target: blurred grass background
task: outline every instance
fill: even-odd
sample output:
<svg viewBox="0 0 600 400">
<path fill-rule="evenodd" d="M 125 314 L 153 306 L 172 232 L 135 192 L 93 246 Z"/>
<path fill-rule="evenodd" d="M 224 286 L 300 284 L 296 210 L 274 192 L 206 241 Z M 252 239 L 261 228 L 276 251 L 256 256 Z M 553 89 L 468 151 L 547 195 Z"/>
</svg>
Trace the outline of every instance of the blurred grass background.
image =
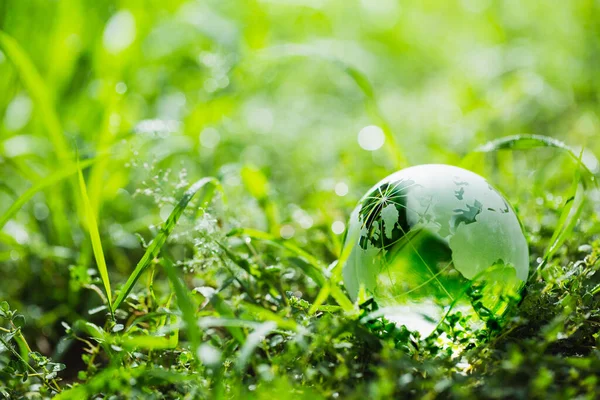
<svg viewBox="0 0 600 400">
<path fill-rule="evenodd" d="M 97 217 L 112 281 L 126 279 L 143 252 L 135 233 L 151 238 L 171 210 L 182 188 L 205 175 L 220 178 L 228 198 L 224 222 L 229 227 L 252 227 L 290 238 L 327 261 L 337 257 L 346 218 L 360 196 L 374 183 L 402 166 L 424 163 L 460 163 L 463 157 L 490 140 L 513 134 L 543 134 L 562 140 L 577 150 L 585 146 L 584 161 L 597 172 L 600 147 L 599 95 L 600 91 L 600 10 L 596 0 L 557 1 L 473 0 L 446 1 L 346 0 L 180 1 L 0 0 L 0 29 L 4 34 L 0 49 L 0 216 L 31 186 L 57 173 L 71 173 L 74 179 L 57 182 L 38 193 L 4 225 L 0 235 L 0 297 L 26 314 L 39 335 L 37 346 L 49 351 L 58 337 L 52 326 L 82 311 L 72 285 L 93 265 L 92 249 L 82 225 L 82 211 L 73 166 L 76 155 L 93 163 L 85 172 L 91 206 Z M 501 188 L 518 209 L 530 238 L 551 233 L 558 218 L 539 211 L 551 203 L 556 209 L 573 178 L 573 162 L 551 148 L 525 153 L 500 153 L 484 157 L 473 167 Z M 15 43 L 22 48 L 24 61 L 12 52 Z M 359 144 L 361 130 L 369 139 Z M 373 124 L 389 135 L 381 147 L 382 131 Z"/>
</svg>

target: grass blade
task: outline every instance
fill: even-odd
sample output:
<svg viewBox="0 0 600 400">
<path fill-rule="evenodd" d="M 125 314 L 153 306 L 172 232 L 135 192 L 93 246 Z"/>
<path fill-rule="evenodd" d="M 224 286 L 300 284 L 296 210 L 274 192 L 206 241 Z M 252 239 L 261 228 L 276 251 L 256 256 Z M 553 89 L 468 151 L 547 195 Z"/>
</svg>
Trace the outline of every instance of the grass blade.
<svg viewBox="0 0 600 400">
<path fill-rule="evenodd" d="M 208 177 L 195 182 L 184 194 L 177 205 L 164 223 L 160 232 L 154 239 L 140 260 L 124 285 L 121 289 L 113 305 L 113 310 L 116 310 L 131 291 L 133 287 L 141 275 L 146 269 L 154 258 L 157 257 L 161 249 L 176 225 L 181 215 L 195 194 L 207 185 L 210 184 L 222 190 L 219 182 L 216 178 Z M 208 203 L 211 199 L 204 199 L 204 203 Z"/>
<path fill-rule="evenodd" d="M 84 214 L 86 218 L 86 223 L 90 236 L 94 255 L 99 272 L 104 286 L 108 301 L 108 304 L 112 312 L 112 295 L 110 282 L 108 272 L 100 238 L 99 231 L 94 211 L 91 206 L 81 168 L 78 168 L 78 177 L 79 185 L 83 202 Z"/>
<path fill-rule="evenodd" d="M 98 161 L 99 158 L 84 160 L 78 164 L 76 163 L 71 164 L 56 171 L 45 177 L 37 182 L 23 193 L 8 209 L 0 218 L 0 230 L 35 194 L 44 189 L 54 185 L 64 179 L 65 179 L 74 174 L 81 168 L 85 168 Z"/>
<path fill-rule="evenodd" d="M 563 142 L 554 138 L 541 135 L 513 135 L 491 141 L 479 147 L 475 151 L 481 153 L 493 152 L 501 150 L 525 150 L 543 147 L 550 147 L 559 149 L 569 155 L 576 162 L 577 166 L 576 171 L 570 191 L 561 213 L 558 223 L 547 248 L 544 254 L 543 260 L 537 268 L 538 270 L 547 264 L 550 259 L 567 238 L 575 226 L 580 215 L 583 210 L 583 206 L 585 202 L 585 193 L 586 181 L 584 177 L 590 182 L 597 186 L 597 182 L 594 174 L 585 163 L 582 162 L 583 150 L 578 156 L 572 148 Z M 581 171 L 586 174 L 582 177 Z M 584 186 L 580 189 L 580 184 Z"/>
<path fill-rule="evenodd" d="M 176 294 L 177 302 L 180 309 L 187 328 L 187 332 L 191 342 L 194 356 L 196 355 L 201 341 L 201 333 L 198 325 L 193 303 L 186 288 L 174 267 L 173 268 L 173 263 L 168 257 L 163 257 L 161 263 L 171 283 Z"/>
<path fill-rule="evenodd" d="M 124 348 L 133 351 L 137 349 L 156 350 L 173 349 L 177 347 L 178 339 L 176 332 L 173 332 L 169 338 L 161 336 L 143 335 L 139 335 L 124 337 L 119 344 Z"/>
<path fill-rule="evenodd" d="M 329 298 L 330 294 L 330 284 L 328 281 L 325 286 L 322 287 L 313 303 L 308 311 L 310 315 L 314 314 L 323 303 Z"/>
<path fill-rule="evenodd" d="M 475 149 L 478 152 L 490 152 L 504 149 L 519 150 L 525 150 L 542 147 L 553 147 L 562 149 L 568 151 L 577 159 L 579 158 L 565 143 L 557 139 L 550 137 L 541 135 L 529 134 L 523 134 L 519 135 L 512 135 L 493 140 Z"/>
<path fill-rule="evenodd" d="M 252 166 L 246 165 L 241 170 L 241 176 L 243 184 L 251 195 L 256 199 L 266 215 L 267 223 L 269 230 L 272 234 L 276 234 L 279 230 L 278 216 L 278 212 L 274 202 L 270 199 L 269 194 L 270 189 L 268 181 L 265 175 L 258 169 Z"/>
<path fill-rule="evenodd" d="M 514 135 L 501 138 L 491 141 L 475 149 L 475 152 L 483 153 L 494 152 L 501 150 L 526 150 L 547 147 L 553 147 L 567 153 L 576 163 L 581 164 L 578 169 L 582 167 L 585 172 L 586 177 L 597 185 L 594 174 L 585 163 L 581 162 L 581 158 L 573 149 L 563 142 L 554 138 L 541 135 L 527 134 L 521 135 Z"/>
<path fill-rule="evenodd" d="M 245 311 L 249 313 L 256 320 L 265 322 L 270 321 L 276 323 L 278 328 L 298 332 L 301 328 L 296 322 L 293 318 L 289 318 L 283 317 L 270 310 L 269 310 L 257 305 L 245 302 L 243 304 Z"/>
<path fill-rule="evenodd" d="M 16 68 L 23 82 L 34 101 L 40 113 L 44 125 L 48 133 L 49 138 L 53 145 L 58 159 L 67 160 L 70 156 L 70 151 L 64 136 L 63 131 L 44 81 L 37 70 L 30 58 L 16 40 L 4 32 L 0 30 L 0 47 Z"/>
</svg>

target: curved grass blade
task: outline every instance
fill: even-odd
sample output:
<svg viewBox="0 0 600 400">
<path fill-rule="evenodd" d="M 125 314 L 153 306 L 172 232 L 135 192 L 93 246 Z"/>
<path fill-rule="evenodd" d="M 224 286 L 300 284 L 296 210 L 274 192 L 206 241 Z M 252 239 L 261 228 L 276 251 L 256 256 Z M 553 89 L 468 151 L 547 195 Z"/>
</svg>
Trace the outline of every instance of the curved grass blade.
<svg viewBox="0 0 600 400">
<path fill-rule="evenodd" d="M 559 149 L 565 152 L 577 163 L 582 167 L 586 174 L 586 178 L 593 182 L 597 185 L 594 173 L 590 170 L 588 166 L 581 162 L 581 157 L 573 149 L 563 142 L 557 139 L 547 136 L 531 134 L 523 134 L 521 135 L 514 135 L 501 138 L 491 141 L 475 149 L 475 152 L 485 153 L 489 152 L 493 152 L 501 150 L 527 150 L 536 148 L 551 147 Z"/>
<path fill-rule="evenodd" d="M 23 193 L 9 208 L 0 218 L 0 229 L 20 210 L 22 206 L 28 202 L 36 193 L 61 181 L 76 173 L 80 168 L 85 168 L 98 161 L 100 157 L 96 158 L 83 161 L 78 164 L 74 163 L 62 168 L 59 170 L 54 172 L 37 182 Z"/>
<path fill-rule="evenodd" d="M 130 350 L 139 349 L 153 350 L 156 349 L 172 349 L 176 347 L 178 342 L 179 329 L 176 327 L 171 330 L 168 337 L 163 336 L 145 335 L 130 335 L 116 336 L 104 331 L 102 328 L 90 322 L 83 320 L 77 320 L 73 323 L 72 330 L 78 334 L 85 334 L 103 346 L 108 352 L 111 345 L 118 345 Z"/>
<path fill-rule="evenodd" d="M 565 143 L 557 139 L 543 135 L 529 134 L 521 134 L 503 137 L 489 142 L 476 148 L 475 151 L 480 152 L 490 152 L 504 149 L 519 150 L 524 150 L 542 147 L 553 147 L 562 149 L 568 151 L 577 159 L 579 159 Z"/>
<path fill-rule="evenodd" d="M 210 184 L 223 191 L 219 182 L 216 178 L 208 177 L 199 180 L 189 187 L 180 200 L 163 225 L 159 234 L 154 239 L 138 263 L 119 293 L 113 305 L 113 311 L 117 309 L 130 292 L 141 275 L 151 263 L 154 258 L 158 256 L 159 252 L 176 225 L 181 215 L 195 194 L 207 185 Z M 210 198 L 205 198 L 204 203 L 210 202 Z M 212 190 L 210 196 L 214 194 Z"/>
<path fill-rule="evenodd" d="M 92 248 L 96 262 L 104 287 L 108 300 L 108 304 L 112 313 L 112 292 L 108 272 L 100 238 L 99 231 L 94 211 L 92 208 L 83 176 L 81 168 L 78 168 L 78 178 L 81 195 L 83 202 L 87 228 L 91 238 Z"/>
<path fill-rule="evenodd" d="M 393 162 L 395 167 L 399 169 L 407 167 L 409 165 L 406 157 L 399 146 L 387 121 L 378 105 L 376 96 L 372 86 L 366 75 L 356 68 L 341 60 L 328 54 L 324 54 L 309 46 L 301 45 L 284 45 L 282 46 L 277 46 L 264 50 L 264 55 L 271 58 L 298 57 L 317 58 L 329 62 L 342 70 L 347 76 L 351 78 L 356 85 L 361 91 L 365 97 L 366 109 L 370 116 L 374 119 L 376 124 L 383 130 L 385 138 L 385 148 Z"/>
<path fill-rule="evenodd" d="M 24 84 L 39 110 L 44 125 L 48 133 L 49 138 L 53 145 L 58 159 L 67 160 L 70 155 L 69 147 L 64 137 L 62 128 L 47 89 L 45 83 L 30 58 L 16 40 L 4 32 L 0 30 L 0 47 L 16 68 Z"/>
<path fill-rule="evenodd" d="M 575 226 L 583 209 L 585 201 L 585 182 L 581 174 L 582 170 L 585 174 L 585 177 L 597 186 L 597 181 L 594 174 L 585 163 L 582 162 L 583 149 L 578 156 L 572 148 L 563 142 L 554 138 L 541 135 L 513 135 L 488 142 L 475 150 L 477 152 L 492 152 L 500 150 L 525 150 L 543 147 L 551 147 L 559 149 L 567 153 L 577 163 L 577 167 L 571 188 L 567 199 L 563 207 L 559 221 L 548 246 L 544 254 L 543 260 L 536 269 L 543 268 L 567 238 Z M 582 190 L 580 184 L 584 186 Z"/>
</svg>

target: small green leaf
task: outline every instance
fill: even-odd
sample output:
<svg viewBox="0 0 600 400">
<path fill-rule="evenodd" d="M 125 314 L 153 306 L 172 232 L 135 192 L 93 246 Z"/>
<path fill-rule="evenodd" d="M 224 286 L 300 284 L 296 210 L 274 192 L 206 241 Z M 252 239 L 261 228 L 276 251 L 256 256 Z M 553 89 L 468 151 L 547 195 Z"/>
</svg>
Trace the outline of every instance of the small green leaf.
<svg viewBox="0 0 600 400">
<path fill-rule="evenodd" d="M 53 372 L 55 371 L 51 372 L 45 375 L 45 379 L 47 380 L 51 380 L 55 378 L 56 378 L 57 374 L 57 372 Z"/>
<path fill-rule="evenodd" d="M 14 316 L 12 320 L 13 324 L 18 328 L 21 328 L 25 326 L 25 318 L 23 315 L 19 314 L 18 314 Z"/>
<path fill-rule="evenodd" d="M 0 317 L 5 318 L 9 318 L 10 308 L 8 303 L 9 302 L 4 301 L 0 302 Z"/>
<path fill-rule="evenodd" d="M 66 367 L 66 365 L 61 363 L 56 363 L 50 362 L 49 364 L 48 362 L 48 367 L 51 371 L 55 372 L 59 372 L 65 369 Z"/>
</svg>

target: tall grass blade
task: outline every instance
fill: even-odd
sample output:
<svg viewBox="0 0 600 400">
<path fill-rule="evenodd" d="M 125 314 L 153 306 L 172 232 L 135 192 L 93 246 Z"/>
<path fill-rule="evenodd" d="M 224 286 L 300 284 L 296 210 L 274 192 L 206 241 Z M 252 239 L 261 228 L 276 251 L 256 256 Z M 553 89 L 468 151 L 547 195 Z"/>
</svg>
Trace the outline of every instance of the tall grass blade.
<svg viewBox="0 0 600 400">
<path fill-rule="evenodd" d="M 241 176 L 243 184 L 251 195 L 256 199 L 263 210 L 266 216 L 269 231 L 273 234 L 279 232 L 278 211 L 276 206 L 269 196 L 270 187 L 266 176 L 258 169 L 252 166 L 246 165 L 241 170 Z"/>
<path fill-rule="evenodd" d="M 193 184 L 184 194 L 177 205 L 164 223 L 160 232 L 154 239 L 140 260 L 124 285 L 121 289 L 113 305 L 113 310 L 116 310 L 131 291 L 133 287 L 141 275 L 151 263 L 153 259 L 157 257 L 161 249 L 176 225 L 181 215 L 195 194 L 207 185 L 210 184 L 223 191 L 219 182 L 216 178 L 209 177 L 201 179 Z M 205 198 L 204 203 L 210 202 L 210 198 Z M 214 191 L 210 191 L 211 198 L 214 195 Z"/>
<path fill-rule="evenodd" d="M 104 287 L 108 300 L 108 304 L 112 312 L 112 295 L 110 282 L 108 272 L 104 255 L 98 227 L 94 211 L 91 206 L 81 168 L 78 168 L 78 178 L 81 195 L 83 202 L 84 214 L 86 219 L 86 223 L 90 236 L 94 255 L 96 262 Z"/>
<path fill-rule="evenodd" d="M 65 160 L 70 158 L 69 146 L 67 145 L 60 122 L 53 105 L 45 83 L 30 58 L 16 40 L 4 32 L 0 30 L 0 47 L 12 63 L 16 68 L 24 84 L 35 103 L 40 113 L 44 125 L 48 133 L 50 140 L 54 147 L 58 159 Z"/>
<path fill-rule="evenodd" d="M 35 194 L 44 189 L 54 185 L 64 179 L 65 179 L 74 174 L 81 168 L 85 168 L 96 162 L 99 158 L 84 160 L 78 164 L 74 163 L 68 165 L 48 175 L 34 184 L 21 195 L 17 199 L 0 218 L 0 230 Z"/>
</svg>

